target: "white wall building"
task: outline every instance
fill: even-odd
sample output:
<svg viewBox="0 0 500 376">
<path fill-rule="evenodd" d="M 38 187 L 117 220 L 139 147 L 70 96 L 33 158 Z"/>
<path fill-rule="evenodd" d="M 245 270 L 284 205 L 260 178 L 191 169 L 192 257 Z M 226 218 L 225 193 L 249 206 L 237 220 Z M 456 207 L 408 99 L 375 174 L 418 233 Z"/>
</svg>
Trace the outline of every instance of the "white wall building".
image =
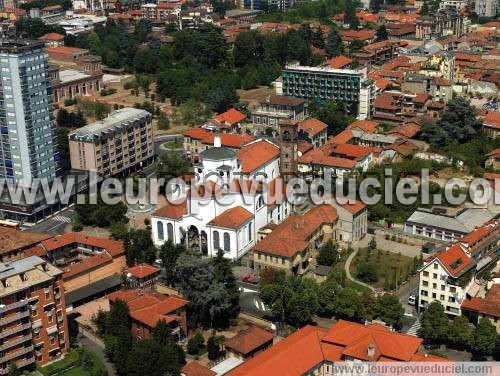
<svg viewBox="0 0 500 376">
<path fill-rule="evenodd" d="M 184 192 L 179 189 L 176 193 L 177 202 L 167 204 L 152 215 L 153 238 L 155 245 L 160 246 L 166 241 L 185 244 L 189 247 L 199 248 L 205 254 L 212 256 L 216 255 L 219 249 L 223 250 L 225 257 L 235 260 L 240 258 L 254 246 L 258 231 L 270 222 L 281 223 L 290 213 L 290 204 L 283 196 L 282 181 L 279 177 L 280 148 L 269 141 L 260 139 L 246 145 L 237 151 L 220 146 L 220 138 L 217 134 L 214 140 L 214 147 L 200 153 L 200 162 L 195 167 L 196 179 L 192 180 Z M 273 197 L 277 198 L 276 202 L 271 202 Z"/>
<path fill-rule="evenodd" d="M 498 260 L 499 254 L 500 228 L 500 221 L 491 221 L 465 236 L 450 247 L 425 262 L 419 273 L 419 310 L 425 309 L 432 301 L 438 301 L 443 305 L 446 315 L 461 315 L 461 305 L 475 281 L 475 274 Z"/>
</svg>

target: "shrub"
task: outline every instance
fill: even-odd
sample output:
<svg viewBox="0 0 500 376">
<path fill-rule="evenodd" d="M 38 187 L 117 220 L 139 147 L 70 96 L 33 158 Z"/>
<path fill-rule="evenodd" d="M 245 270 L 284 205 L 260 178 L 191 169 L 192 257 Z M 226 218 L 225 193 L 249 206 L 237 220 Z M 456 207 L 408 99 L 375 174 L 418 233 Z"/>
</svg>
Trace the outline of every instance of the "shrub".
<svg viewBox="0 0 500 376">
<path fill-rule="evenodd" d="M 372 283 L 377 281 L 378 279 L 378 275 L 376 266 L 374 264 L 365 262 L 360 262 L 357 268 L 356 277 L 360 280 L 366 283 Z"/>
</svg>

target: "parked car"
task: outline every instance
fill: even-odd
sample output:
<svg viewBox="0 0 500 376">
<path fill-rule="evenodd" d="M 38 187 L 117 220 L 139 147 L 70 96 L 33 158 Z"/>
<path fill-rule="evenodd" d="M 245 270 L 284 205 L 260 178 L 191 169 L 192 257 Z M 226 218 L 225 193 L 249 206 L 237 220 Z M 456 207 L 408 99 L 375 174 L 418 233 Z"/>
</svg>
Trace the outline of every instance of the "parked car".
<svg viewBox="0 0 500 376">
<path fill-rule="evenodd" d="M 418 290 L 416 290 L 411 293 L 410 294 L 408 298 L 408 304 L 414 306 L 415 306 L 418 298 Z"/>
</svg>

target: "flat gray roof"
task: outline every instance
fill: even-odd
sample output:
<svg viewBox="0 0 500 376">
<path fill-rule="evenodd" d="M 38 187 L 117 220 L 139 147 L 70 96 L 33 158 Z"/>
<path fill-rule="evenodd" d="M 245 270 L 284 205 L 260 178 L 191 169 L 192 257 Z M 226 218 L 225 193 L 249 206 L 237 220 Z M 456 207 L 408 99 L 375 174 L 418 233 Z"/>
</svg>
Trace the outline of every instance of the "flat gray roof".
<svg viewBox="0 0 500 376">
<path fill-rule="evenodd" d="M 23 273 L 34 268 L 39 265 L 45 264 L 46 262 L 38 256 L 31 256 L 26 258 L 10 262 L 4 263 L 0 263 L 0 278 L 7 278 L 18 274 Z"/>
<path fill-rule="evenodd" d="M 494 213 L 484 208 L 469 208 L 464 210 L 459 214 L 455 216 L 443 215 L 432 213 L 429 209 L 419 208 L 408 218 L 406 222 L 419 225 L 438 228 L 464 234 L 470 233 L 477 227 L 482 225 L 496 216 Z"/>
<path fill-rule="evenodd" d="M 61 70 L 59 73 L 59 78 L 61 83 L 66 83 L 74 81 L 81 79 L 90 77 L 90 75 L 86 74 L 77 70 L 69 69 L 65 70 Z"/>
<path fill-rule="evenodd" d="M 83 136 L 96 135 L 102 133 L 115 127 L 125 122 L 133 121 L 137 119 L 142 118 L 149 115 L 147 111 L 140 109 L 126 107 L 126 108 L 116 110 L 112 112 L 109 116 L 104 119 L 95 122 L 78 129 L 70 134 L 69 136 Z"/>
</svg>

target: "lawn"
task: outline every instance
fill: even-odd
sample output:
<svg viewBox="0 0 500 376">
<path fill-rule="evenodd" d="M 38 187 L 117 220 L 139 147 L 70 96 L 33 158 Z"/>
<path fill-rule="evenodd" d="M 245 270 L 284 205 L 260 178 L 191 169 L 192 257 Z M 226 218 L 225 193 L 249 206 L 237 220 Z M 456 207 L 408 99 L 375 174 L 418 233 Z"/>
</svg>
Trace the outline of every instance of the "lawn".
<svg viewBox="0 0 500 376">
<path fill-rule="evenodd" d="M 174 141 L 168 141 L 163 144 L 163 146 L 164 148 L 173 150 L 174 149 L 182 149 L 183 147 L 183 142 L 181 141 L 176 140 Z"/>
<path fill-rule="evenodd" d="M 404 281 L 408 280 L 413 271 L 414 260 L 413 258 L 396 253 L 380 250 L 379 249 L 370 251 L 367 247 L 359 250 L 351 263 L 350 268 L 351 275 L 355 278 L 362 280 L 358 275 L 358 269 L 364 265 L 368 265 L 373 274 L 373 280 L 365 280 L 364 282 L 376 288 L 393 289 Z"/>
<path fill-rule="evenodd" d="M 107 375 L 107 373 L 103 364 L 99 358 L 93 353 L 85 349 L 80 348 L 78 349 L 70 349 L 64 358 L 60 360 L 43 367 L 39 367 L 38 370 L 42 375 L 47 376 L 55 375 L 74 376 Z M 82 360 L 85 356 L 87 358 L 88 364 L 87 369 L 85 369 Z"/>
</svg>

